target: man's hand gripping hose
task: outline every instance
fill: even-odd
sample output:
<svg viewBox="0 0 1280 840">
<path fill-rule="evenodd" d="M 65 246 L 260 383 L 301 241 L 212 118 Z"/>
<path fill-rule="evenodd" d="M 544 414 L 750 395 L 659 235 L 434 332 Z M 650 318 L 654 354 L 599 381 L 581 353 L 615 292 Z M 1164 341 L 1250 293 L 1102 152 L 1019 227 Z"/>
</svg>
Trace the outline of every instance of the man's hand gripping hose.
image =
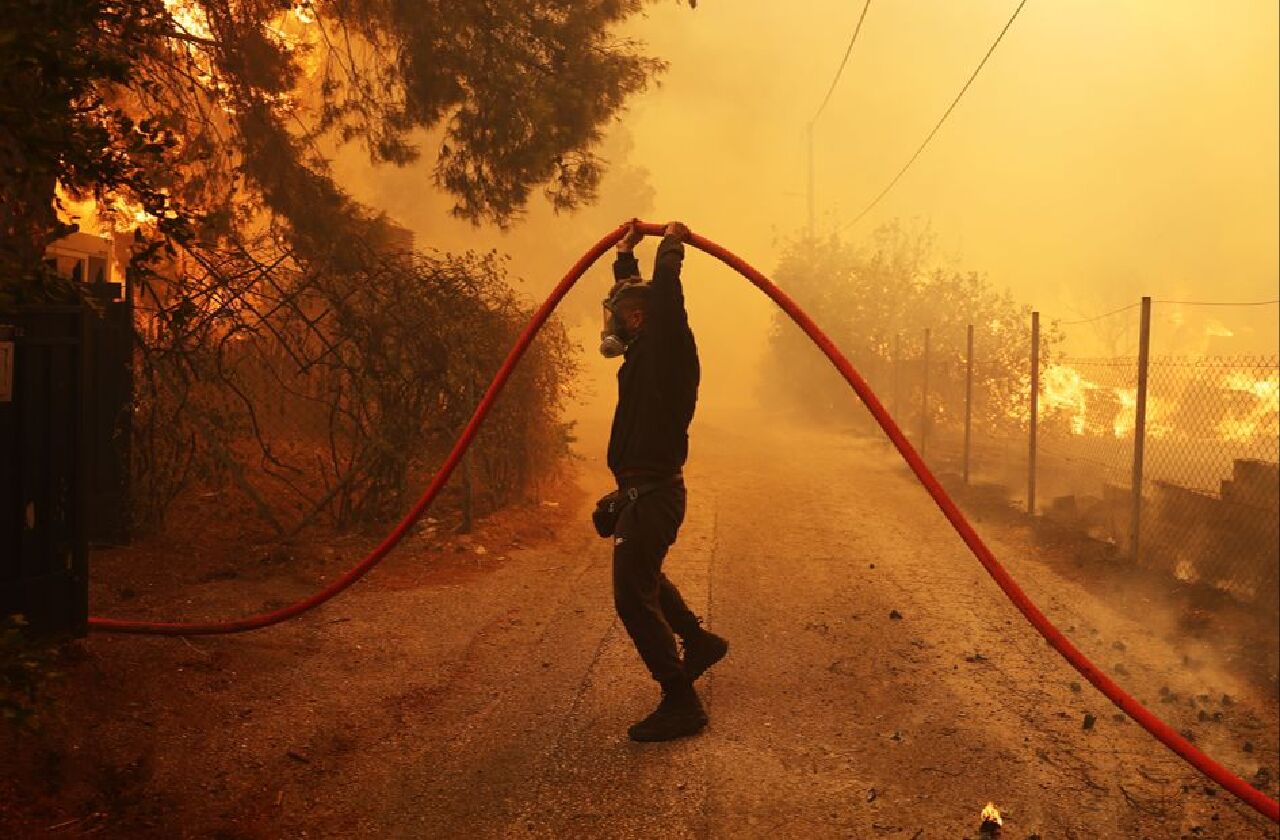
<svg viewBox="0 0 1280 840">
<path fill-rule="evenodd" d="M 1070 664 L 1126 714 L 1198 770 L 1274 822 L 1280 823 L 1280 805 L 1190 743 L 1093 664 L 1032 602 L 994 556 L 857 371 L 808 315 L 763 275 L 730 251 L 695 233 L 688 234 L 685 241 L 712 256 L 747 278 L 788 314 L 829 359 L 859 397 L 972 553 L 1025 618 Z M 665 226 L 632 220 L 605 235 L 573 265 L 534 314 L 492 380 L 466 426 L 428 487 L 409 511 L 366 557 L 327 587 L 302 600 L 273 611 L 234 620 L 203 623 L 133 621 L 91 617 L 88 624 L 92 631 L 168 635 L 228 634 L 262 628 L 290 619 L 336 596 L 365 575 L 394 549 L 434 500 L 455 469 L 529 345 L 564 296 L 599 257 L 624 236 L 632 223 L 645 235 L 663 236 Z"/>
</svg>

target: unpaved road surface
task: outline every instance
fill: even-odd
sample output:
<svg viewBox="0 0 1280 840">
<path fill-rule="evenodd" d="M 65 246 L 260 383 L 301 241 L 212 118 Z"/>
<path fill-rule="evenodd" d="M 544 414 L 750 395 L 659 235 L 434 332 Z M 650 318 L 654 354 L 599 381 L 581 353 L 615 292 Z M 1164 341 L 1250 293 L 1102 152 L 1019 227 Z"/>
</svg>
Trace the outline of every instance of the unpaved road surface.
<svg viewBox="0 0 1280 840">
<path fill-rule="evenodd" d="M 749 837 L 952 838 L 976 836 L 981 806 L 992 800 L 1006 813 L 1005 838 L 1275 837 L 1275 827 L 1205 780 L 1115 709 L 1056 655 L 1018 615 L 884 444 L 826 432 L 763 432 L 701 422 L 687 473 L 690 513 L 666 567 L 689 601 L 732 644 L 731 655 L 698 683 L 712 722 L 699 738 L 642 746 L 627 741 L 626 726 L 649 711 L 658 696 L 612 611 L 608 544 L 594 537 L 585 518 L 588 496 L 575 500 L 554 537 L 533 548 L 492 546 L 473 572 L 431 576 L 411 544 L 348 595 L 297 622 L 248 636 L 183 640 L 93 637 L 75 682 L 85 694 L 67 699 L 96 719 L 75 749 L 98 755 L 99 767 L 47 822 L 77 821 L 40 837 L 91 832 L 104 837 Z M 1226 669 L 1188 661 L 1153 603 L 1101 597 L 1035 558 L 1021 528 L 989 521 L 979 527 L 1044 610 L 1136 694 L 1230 767 L 1277 792 L 1276 698 Z M 116 761 L 111 791 L 102 791 L 102 757 Z M 599 462 L 586 462 L 583 483 L 604 484 Z"/>
</svg>

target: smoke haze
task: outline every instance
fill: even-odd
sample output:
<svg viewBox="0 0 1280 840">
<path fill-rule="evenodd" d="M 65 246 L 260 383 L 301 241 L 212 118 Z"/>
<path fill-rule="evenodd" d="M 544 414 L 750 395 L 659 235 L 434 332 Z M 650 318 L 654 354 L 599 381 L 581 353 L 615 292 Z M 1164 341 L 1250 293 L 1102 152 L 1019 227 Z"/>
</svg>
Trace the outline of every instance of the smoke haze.
<svg viewBox="0 0 1280 840">
<path fill-rule="evenodd" d="M 892 217 L 931 227 L 947 265 L 983 273 L 1050 318 L 1075 319 L 1134 303 L 1143 294 L 1171 300 L 1263 300 L 1277 297 L 1280 172 L 1277 5 L 1264 3 L 1030 2 L 929 148 L 882 203 L 844 235 L 858 240 Z M 648 42 L 650 53 L 671 62 L 661 84 L 637 99 L 604 144 L 611 166 L 596 207 L 556 217 L 540 198 L 509 232 L 473 227 L 448 217 L 449 201 L 432 189 L 428 166 L 372 169 L 351 149 L 335 163 L 340 183 L 416 232 L 420 246 L 452 250 L 495 247 L 512 256 L 512 269 L 532 297 L 542 296 L 582 251 L 620 221 L 635 214 L 658 222 L 678 217 L 769 273 L 783 238 L 806 224 L 805 128 L 830 83 L 862 5 L 822 0 L 800 4 L 739 0 L 731 2 L 660 3 L 622 33 Z M 818 234 L 827 234 L 849 223 L 902 166 L 960 88 L 1015 6 L 1007 1 L 955 2 L 873 3 L 845 73 L 814 133 Z M 685 262 L 689 303 L 707 370 L 704 391 L 712 401 L 734 402 L 748 396 L 772 312 L 764 297 L 708 258 L 694 254 Z M 1274 353 L 1277 340 L 1276 307 L 1214 309 L 1157 306 L 1155 352 Z M 1134 328 L 1080 327 L 1069 334 L 1070 352 L 1132 353 Z M 608 274 L 603 260 L 567 303 L 588 342 L 594 343 L 596 303 Z"/>
</svg>

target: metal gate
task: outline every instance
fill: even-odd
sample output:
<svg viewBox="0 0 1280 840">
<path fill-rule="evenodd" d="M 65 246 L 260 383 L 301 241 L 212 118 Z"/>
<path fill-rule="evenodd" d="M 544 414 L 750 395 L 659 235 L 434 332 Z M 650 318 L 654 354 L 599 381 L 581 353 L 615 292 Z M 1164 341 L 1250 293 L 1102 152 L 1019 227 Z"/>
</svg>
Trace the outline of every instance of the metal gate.
<svg viewBox="0 0 1280 840">
<path fill-rule="evenodd" d="M 47 307 L 0 315 L 0 441 L 0 615 L 20 613 L 40 632 L 85 633 L 88 603 L 87 508 L 87 416 L 86 313 L 79 307 Z"/>
<path fill-rule="evenodd" d="M 85 291 L 95 302 L 93 310 L 86 311 L 86 361 L 88 368 L 86 407 L 88 420 L 88 518 L 88 542 L 93 546 L 122 545 L 129 543 L 132 517 L 130 471 L 134 390 L 132 356 L 133 347 L 132 306 L 127 298 L 121 298 L 121 285 L 116 283 L 98 283 L 85 286 Z"/>
</svg>

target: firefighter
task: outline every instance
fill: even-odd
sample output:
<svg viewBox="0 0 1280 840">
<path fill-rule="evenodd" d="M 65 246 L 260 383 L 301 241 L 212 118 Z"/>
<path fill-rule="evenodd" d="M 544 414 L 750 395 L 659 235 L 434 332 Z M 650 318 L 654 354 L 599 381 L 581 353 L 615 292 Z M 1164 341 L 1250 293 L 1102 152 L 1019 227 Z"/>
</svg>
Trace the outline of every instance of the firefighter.
<svg viewBox="0 0 1280 840">
<path fill-rule="evenodd" d="M 629 736 L 635 741 L 664 741 L 695 734 L 707 724 L 707 715 L 694 688 L 694 680 L 727 654 L 728 641 L 706 630 L 662 570 L 662 563 L 686 514 L 686 490 L 681 472 L 688 454 L 688 427 L 694 414 L 700 375 L 698 352 L 685 307 L 680 275 L 688 228 L 680 222 L 671 222 L 658 248 L 651 283 L 642 280 L 633 249 L 644 237 L 633 223 L 618 244 L 614 268 L 615 283 L 605 301 L 605 323 L 600 350 L 604 356 L 623 358 L 618 374 L 618 395 L 606 460 L 619 488 L 609 497 L 617 519 L 601 530 L 613 537 L 613 590 L 615 607 L 644 664 L 661 687 L 662 699 L 654 712 L 629 728 Z M 683 657 L 677 653 L 676 636 L 682 640 Z"/>
</svg>

